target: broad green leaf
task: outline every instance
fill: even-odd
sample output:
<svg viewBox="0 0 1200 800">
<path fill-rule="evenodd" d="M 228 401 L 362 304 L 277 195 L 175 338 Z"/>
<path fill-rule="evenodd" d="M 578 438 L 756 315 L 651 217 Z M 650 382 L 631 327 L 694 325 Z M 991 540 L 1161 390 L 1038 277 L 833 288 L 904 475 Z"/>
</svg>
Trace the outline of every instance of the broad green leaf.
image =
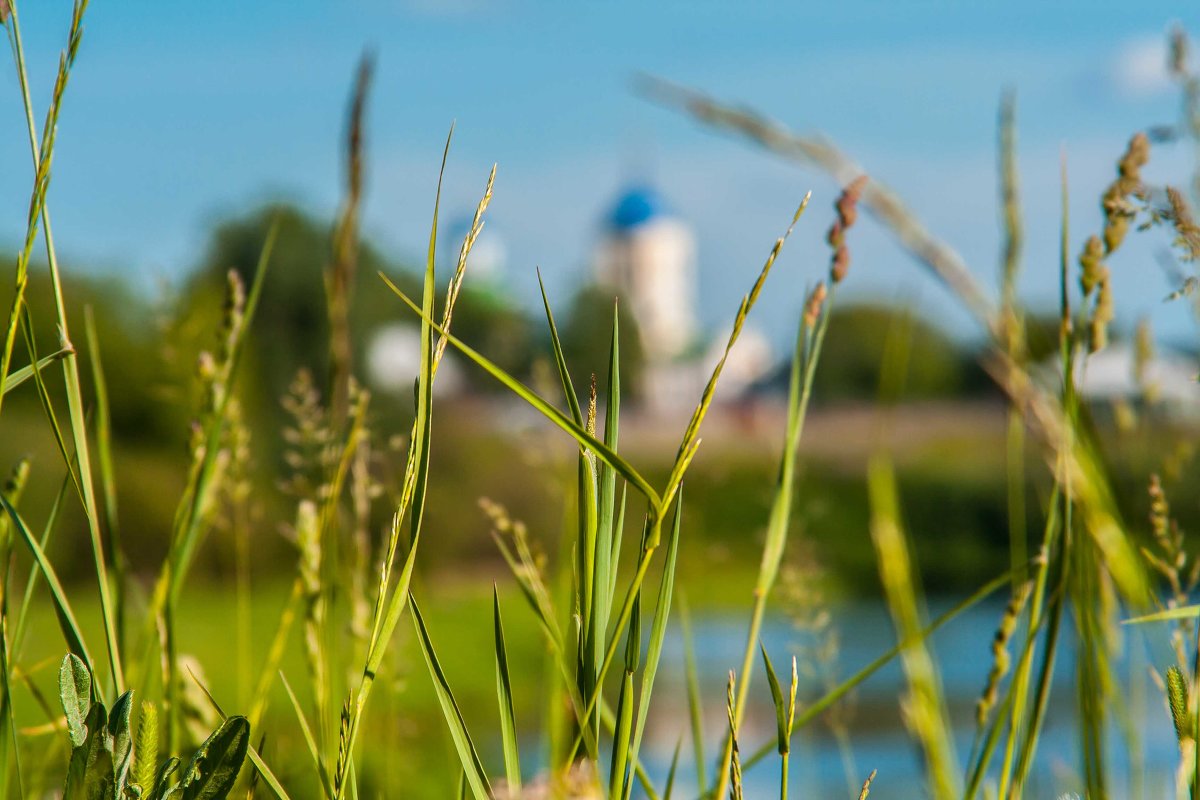
<svg viewBox="0 0 1200 800">
<path fill-rule="evenodd" d="M 164 800 L 172 791 L 171 779 L 178 769 L 181 762 L 178 757 L 173 756 L 164 761 L 157 771 L 151 796 L 152 800 Z"/>
<path fill-rule="evenodd" d="M 201 746 L 193 756 L 185 771 L 181 784 L 183 800 L 214 800 L 227 797 L 234 785 L 247 755 L 250 733 L 249 721 L 244 717 L 232 716 L 227 718 Z"/>
<path fill-rule="evenodd" d="M 100 702 L 91 706 L 84 723 L 87 729 L 87 735 L 83 743 L 72 750 L 62 800 L 109 800 L 114 793 L 115 781 L 112 753 L 109 744 L 106 709 Z"/>
<path fill-rule="evenodd" d="M 108 728 L 113 754 L 114 772 L 118 788 L 124 788 L 129 771 L 132 753 L 131 715 L 133 691 L 125 691 L 114 704 L 108 720 Z"/>
<path fill-rule="evenodd" d="M 63 659 L 59 674 L 59 686 L 60 700 L 65 713 L 69 738 L 74 748 L 82 747 L 88 734 L 85 724 L 91 705 L 91 674 L 84 662 L 73 654 L 69 654 Z"/>
</svg>

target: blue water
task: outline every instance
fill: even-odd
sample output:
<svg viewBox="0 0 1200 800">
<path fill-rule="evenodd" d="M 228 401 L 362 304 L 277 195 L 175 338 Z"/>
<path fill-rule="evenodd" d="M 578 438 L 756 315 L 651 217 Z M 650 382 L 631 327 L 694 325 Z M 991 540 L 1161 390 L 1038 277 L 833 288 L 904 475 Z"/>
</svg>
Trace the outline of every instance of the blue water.
<svg viewBox="0 0 1200 800">
<path fill-rule="evenodd" d="M 921 753 L 906 731 L 899 710 L 906 686 L 900 663 L 895 659 L 857 688 L 848 701 L 846 719 L 850 741 L 849 753 L 844 755 L 828 725 L 818 717 L 793 739 L 790 789 L 793 797 L 857 797 L 862 781 L 872 769 L 879 770 L 871 797 L 903 799 L 926 797 Z M 1174 661 L 1167 642 L 1168 624 L 1123 627 L 1123 653 L 1116 678 L 1139 739 L 1129 743 L 1113 723 L 1107 739 L 1109 786 L 1113 797 L 1173 797 L 1173 774 L 1178 756 L 1172 725 L 1161 692 L 1150 680 L 1151 666 L 1160 674 Z M 930 644 L 940 670 L 960 763 L 967 764 L 975 734 L 975 706 L 992 662 L 991 642 L 1003 611 L 1004 597 L 968 610 L 937 631 Z M 1083 793 L 1075 711 L 1073 641 L 1075 634 L 1068 615 L 1064 616 L 1048 714 L 1026 796 L 1055 797 L 1068 792 Z M 675 627 L 666 642 L 642 756 L 662 781 L 677 743 L 682 742 L 676 797 L 695 797 L 696 781 L 684 677 L 683 638 Z M 707 758 L 715 758 L 726 728 L 725 690 L 729 669 L 739 668 L 748 624 L 744 617 L 708 617 L 693 624 L 704 715 Z M 890 617 L 880 603 L 842 605 L 831 610 L 839 641 L 835 680 L 844 680 L 894 645 L 896 640 Z M 761 658 L 757 659 L 740 741 L 744 758 L 775 739 L 775 717 Z M 786 682 L 792 653 L 807 639 L 785 619 L 775 619 L 765 624 L 763 636 L 781 681 Z M 777 797 L 780 759 L 773 753 L 745 774 L 746 797 Z M 801 675 L 798 707 L 824 694 L 818 678 Z M 1020 629 L 1010 644 L 1014 665 L 1026 635 Z M 952 606 L 952 601 L 930 603 L 931 618 Z"/>
</svg>

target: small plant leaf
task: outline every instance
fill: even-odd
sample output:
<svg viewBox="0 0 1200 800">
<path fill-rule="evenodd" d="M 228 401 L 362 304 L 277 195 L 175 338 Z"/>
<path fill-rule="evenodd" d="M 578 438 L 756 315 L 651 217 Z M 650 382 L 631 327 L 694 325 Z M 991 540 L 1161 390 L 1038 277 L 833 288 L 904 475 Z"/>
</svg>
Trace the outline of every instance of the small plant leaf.
<svg viewBox="0 0 1200 800">
<path fill-rule="evenodd" d="M 153 800 L 162 800 L 167 797 L 172 793 L 171 779 L 181 763 L 179 758 L 172 756 L 165 761 L 160 766 L 155 776 L 153 790 L 150 796 Z"/>
<path fill-rule="evenodd" d="M 113 756 L 114 772 L 118 789 L 123 789 L 129 772 L 132 753 L 131 715 L 133 691 L 125 691 L 114 704 L 108 720 L 108 728 Z"/>
<path fill-rule="evenodd" d="M 60 668 L 59 681 L 60 698 L 66 717 L 68 734 L 74 748 L 82 747 L 88 734 L 84 722 L 91 706 L 91 675 L 83 660 L 73 654 L 68 654 L 64 659 Z"/>
<path fill-rule="evenodd" d="M 114 795 L 115 780 L 112 755 L 109 745 L 107 729 L 107 713 L 102 703 L 92 705 L 84 722 L 88 733 L 82 744 L 73 749 L 69 763 L 62 800 L 106 800 Z"/>
<path fill-rule="evenodd" d="M 788 711 L 787 703 L 765 646 L 760 641 L 760 647 L 776 714 L 777 728 L 777 744 L 779 755 L 787 755 L 789 751 Z"/>
</svg>

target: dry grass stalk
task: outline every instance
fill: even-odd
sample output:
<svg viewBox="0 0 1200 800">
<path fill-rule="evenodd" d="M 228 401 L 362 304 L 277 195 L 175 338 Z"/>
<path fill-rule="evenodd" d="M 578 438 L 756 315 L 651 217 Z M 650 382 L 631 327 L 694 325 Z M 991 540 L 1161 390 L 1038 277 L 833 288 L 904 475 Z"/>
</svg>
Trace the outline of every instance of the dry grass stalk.
<svg viewBox="0 0 1200 800">
<path fill-rule="evenodd" d="M 353 351 L 350 324 L 350 311 L 357 265 L 360 209 L 363 190 L 363 145 L 366 102 L 373 71 L 373 58 L 365 54 L 359 62 L 351 104 L 346 140 L 346 197 L 333 233 L 331 264 L 325 275 L 330 332 L 330 387 L 331 405 L 335 419 L 342 420 L 349 411 Z"/>
<path fill-rule="evenodd" d="M 814 166 L 826 172 L 839 182 L 848 183 L 860 177 L 865 171 L 828 140 L 820 136 L 801 136 L 790 131 L 780 124 L 756 112 L 720 103 L 701 93 L 658 78 L 644 77 L 638 83 L 639 90 L 653 100 L 668 106 L 682 109 L 698 120 L 720 129 L 733 131 L 788 159 Z M 915 215 L 891 189 L 872 178 L 862 188 L 862 205 L 894 233 L 904 248 L 933 271 L 935 275 L 962 299 L 968 310 L 994 333 L 998 331 L 995 306 L 957 251 L 931 234 Z"/>
</svg>

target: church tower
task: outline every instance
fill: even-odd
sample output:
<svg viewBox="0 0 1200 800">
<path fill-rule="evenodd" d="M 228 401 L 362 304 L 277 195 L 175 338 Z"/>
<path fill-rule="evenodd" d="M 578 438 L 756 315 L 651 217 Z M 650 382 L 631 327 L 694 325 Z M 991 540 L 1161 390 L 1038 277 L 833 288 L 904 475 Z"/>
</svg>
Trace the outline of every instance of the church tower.
<svg viewBox="0 0 1200 800">
<path fill-rule="evenodd" d="M 607 217 L 594 262 L 595 280 L 598 285 L 615 290 L 629 308 L 639 327 L 644 352 L 650 364 L 664 364 L 679 358 L 694 344 L 697 331 L 695 312 L 695 242 L 690 228 L 671 212 L 663 197 L 649 186 L 631 186 L 620 195 Z"/>
</svg>

